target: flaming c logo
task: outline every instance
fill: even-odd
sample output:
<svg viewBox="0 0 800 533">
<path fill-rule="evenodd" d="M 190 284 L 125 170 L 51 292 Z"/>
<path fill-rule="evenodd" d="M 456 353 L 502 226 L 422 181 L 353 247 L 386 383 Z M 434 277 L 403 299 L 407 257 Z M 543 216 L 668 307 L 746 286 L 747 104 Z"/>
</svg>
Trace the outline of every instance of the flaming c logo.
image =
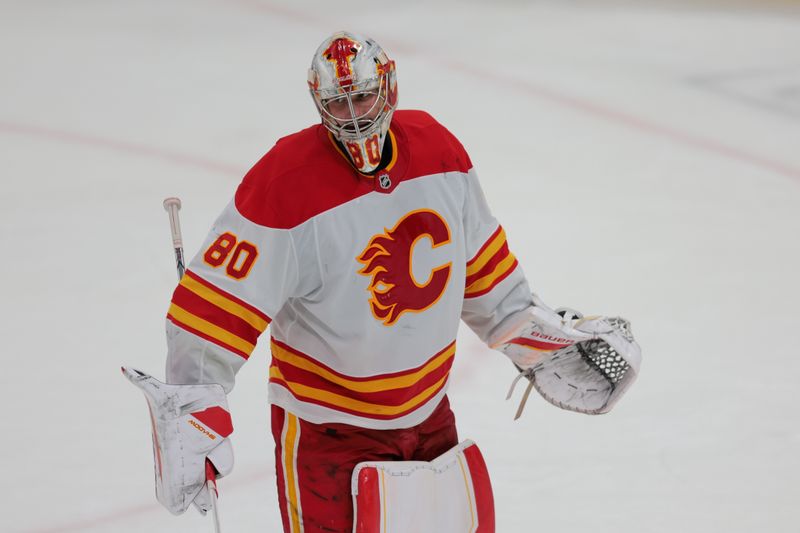
<svg viewBox="0 0 800 533">
<path fill-rule="evenodd" d="M 353 70 L 352 70 L 351 61 L 357 53 L 360 45 L 354 41 L 346 38 L 337 38 L 331 42 L 330 46 L 323 52 L 324 57 L 334 65 L 334 68 L 341 87 L 347 87 L 352 85 Z"/>
<path fill-rule="evenodd" d="M 357 273 L 373 278 L 367 290 L 371 293 L 370 304 L 373 315 L 385 325 L 392 326 L 404 312 L 421 312 L 433 306 L 443 294 L 451 273 L 451 262 L 433 268 L 427 280 L 419 284 L 412 273 L 412 261 L 415 246 L 420 239 L 426 238 L 430 240 L 432 249 L 450 243 L 450 231 L 444 219 L 434 211 L 425 209 L 411 212 L 399 220 L 393 228 L 373 237 L 357 259 L 364 267 Z"/>
</svg>

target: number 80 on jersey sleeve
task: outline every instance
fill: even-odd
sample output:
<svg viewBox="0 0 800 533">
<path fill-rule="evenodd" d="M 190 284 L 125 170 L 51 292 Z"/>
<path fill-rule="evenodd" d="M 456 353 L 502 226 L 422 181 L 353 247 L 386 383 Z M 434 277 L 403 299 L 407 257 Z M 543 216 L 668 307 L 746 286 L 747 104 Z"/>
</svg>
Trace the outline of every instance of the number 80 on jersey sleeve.
<svg viewBox="0 0 800 533">
<path fill-rule="evenodd" d="M 258 256 L 258 250 L 255 245 L 247 241 L 239 241 L 232 232 L 224 232 L 208 247 L 203 256 L 204 262 L 213 268 L 217 268 L 225 265 L 225 271 L 228 276 L 236 280 L 244 279 L 250 272 Z"/>
</svg>

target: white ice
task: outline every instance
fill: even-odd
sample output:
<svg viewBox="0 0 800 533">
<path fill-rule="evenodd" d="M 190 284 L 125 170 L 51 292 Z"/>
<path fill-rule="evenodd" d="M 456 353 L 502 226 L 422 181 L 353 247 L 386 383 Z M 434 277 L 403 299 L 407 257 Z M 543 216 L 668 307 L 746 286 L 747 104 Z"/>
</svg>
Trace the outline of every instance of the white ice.
<svg viewBox="0 0 800 533">
<path fill-rule="evenodd" d="M 211 522 L 193 512 L 174 518 L 154 501 L 148 416 L 143 398 L 118 372 L 123 363 L 163 376 L 164 316 L 176 280 L 163 197 L 179 194 L 187 254 L 192 255 L 245 172 L 279 137 L 318 121 L 305 85 L 305 70 L 316 45 L 328 34 L 344 27 L 373 35 L 398 62 L 401 107 L 427 109 L 459 137 L 471 154 L 491 204 L 534 287 L 548 303 L 630 318 L 645 357 L 640 380 L 612 413 L 598 418 L 566 413 L 534 397 L 520 421 L 511 421 L 517 403 L 503 400 L 514 369 L 463 331 L 450 392 L 461 435 L 481 444 L 494 479 L 498 532 L 800 532 L 800 419 L 798 402 L 800 311 L 800 11 L 793 0 L 672 2 L 579 1 L 433 2 L 268 2 L 259 0 L 5 1 L 0 2 L 0 337 L 3 341 L 0 530 L 20 533 L 213 531 Z M 279 532 L 266 392 L 268 353 L 263 343 L 243 370 L 231 398 L 237 467 L 221 484 L 224 532 Z"/>
</svg>

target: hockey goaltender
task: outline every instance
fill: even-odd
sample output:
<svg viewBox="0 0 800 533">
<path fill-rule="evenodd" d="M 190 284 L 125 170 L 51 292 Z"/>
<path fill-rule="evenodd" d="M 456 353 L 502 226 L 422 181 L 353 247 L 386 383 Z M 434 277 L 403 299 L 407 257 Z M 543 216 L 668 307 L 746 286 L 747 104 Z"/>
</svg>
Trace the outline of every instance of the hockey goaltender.
<svg viewBox="0 0 800 533">
<path fill-rule="evenodd" d="M 279 502 L 284 532 L 494 532 L 494 509 L 488 472 L 477 446 L 468 439 L 460 443 L 446 393 L 460 319 L 487 344 L 508 356 L 532 388 L 558 407 L 590 414 L 608 412 L 634 380 L 640 365 L 640 351 L 625 320 L 551 309 L 532 292 L 502 228 L 489 209 L 467 151 L 449 131 L 424 111 L 399 110 L 395 63 L 373 39 L 342 31 L 326 39 L 314 53 L 307 83 L 322 122 L 282 139 L 247 173 L 175 289 L 167 317 L 167 384 L 134 369 L 122 369 L 145 392 L 153 419 L 157 497 L 173 514 L 183 513 L 192 502 L 205 513 L 215 502 L 213 480 L 232 471 L 231 422 L 225 398 L 263 331 L 271 324 L 269 386 Z"/>
</svg>

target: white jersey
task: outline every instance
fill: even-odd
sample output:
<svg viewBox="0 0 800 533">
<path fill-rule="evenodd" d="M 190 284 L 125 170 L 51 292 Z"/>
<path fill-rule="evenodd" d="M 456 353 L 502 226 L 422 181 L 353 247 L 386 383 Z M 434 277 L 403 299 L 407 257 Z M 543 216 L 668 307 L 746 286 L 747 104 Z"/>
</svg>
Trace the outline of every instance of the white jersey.
<svg viewBox="0 0 800 533">
<path fill-rule="evenodd" d="M 489 211 L 468 156 L 458 141 L 429 115 L 418 111 L 397 111 L 387 140 L 392 157 L 385 169 L 372 176 L 357 173 L 323 126 L 317 125 L 280 140 L 245 177 L 234 198 L 215 223 L 200 253 L 194 258 L 174 294 L 168 316 L 168 380 L 174 383 L 218 382 L 230 391 L 236 373 L 251 353 L 261 333 L 271 324 L 270 401 L 303 419 L 316 423 L 343 423 L 380 430 L 415 426 L 426 419 L 444 396 L 456 351 L 455 340 L 461 318 L 485 341 L 497 327 L 532 304 L 529 287 L 499 225 Z"/>
</svg>

